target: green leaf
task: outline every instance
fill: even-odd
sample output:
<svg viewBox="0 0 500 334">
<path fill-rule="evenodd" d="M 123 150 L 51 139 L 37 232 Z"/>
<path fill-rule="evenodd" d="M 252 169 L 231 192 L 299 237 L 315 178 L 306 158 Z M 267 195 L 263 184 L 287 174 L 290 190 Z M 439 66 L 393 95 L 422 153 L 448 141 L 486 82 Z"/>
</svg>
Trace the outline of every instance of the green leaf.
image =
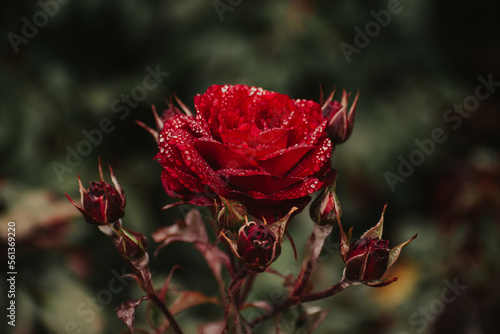
<svg viewBox="0 0 500 334">
<path fill-rule="evenodd" d="M 400 244 L 396 246 L 391 249 L 389 255 L 388 268 L 392 266 L 395 262 L 399 256 L 402 249 L 402 248 L 408 244 L 417 237 L 418 234 L 415 234 L 412 238 L 407 241 Z"/>
<path fill-rule="evenodd" d="M 386 204 L 383 209 L 380 220 L 379 221 L 375 226 L 365 232 L 360 238 L 361 239 L 370 237 L 374 236 L 380 238 L 381 240 L 382 236 L 384 219 L 384 215 L 387 205 L 388 204 Z"/>
</svg>

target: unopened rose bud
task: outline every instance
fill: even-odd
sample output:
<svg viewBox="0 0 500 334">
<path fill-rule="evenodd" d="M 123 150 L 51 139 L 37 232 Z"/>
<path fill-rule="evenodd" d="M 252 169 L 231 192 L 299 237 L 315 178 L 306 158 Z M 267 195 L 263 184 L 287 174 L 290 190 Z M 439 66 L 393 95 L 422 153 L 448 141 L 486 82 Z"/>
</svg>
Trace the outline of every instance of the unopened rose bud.
<svg viewBox="0 0 500 334">
<path fill-rule="evenodd" d="M 359 240 L 351 244 L 350 239 L 351 230 L 348 237 L 344 232 L 339 220 L 339 225 L 341 237 L 340 248 L 341 255 L 346 265 L 344 272 L 344 279 L 349 282 L 355 284 L 362 283 L 374 287 L 381 287 L 392 283 L 398 279 L 396 277 L 385 280 L 381 280 L 388 268 L 392 266 L 398 258 L 403 247 L 410 243 L 417 235 L 405 242 L 398 245 L 391 249 L 388 248 L 389 241 L 381 239 L 382 234 L 385 208 L 385 206 L 379 223 L 364 233 Z"/>
<path fill-rule="evenodd" d="M 332 225 L 336 224 L 337 218 L 341 216 L 341 207 L 335 191 L 335 181 L 332 185 L 322 190 L 322 191 L 315 200 L 311 203 L 310 210 L 310 214 L 311 218 L 316 224 L 323 225 Z"/>
<path fill-rule="evenodd" d="M 147 238 L 141 233 L 127 229 L 121 226 L 117 231 L 119 237 L 117 241 L 117 247 L 121 254 L 127 259 L 132 260 L 136 260 L 141 259 L 147 256 L 146 250 L 147 246 Z"/>
<path fill-rule="evenodd" d="M 350 94 L 347 94 L 344 89 L 341 102 L 333 101 L 334 92 L 333 91 L 322 107 L 324 117 L 328 120 L 328 122 L 326 130 L 334 145 L 340 144 L 346 141 L 350 136 L 352 132 L 354 124 L 355 114 L 359 92 L 356 96 L 352 105 L 347 113 L 348 101 Z"/>
<path fill-rule="evenodd" d="M 360 239 L 350 245 L 346 263 L 345 278 L 349 281 L 369 282 L 381 279 L 388 267 L 390 249 L 388 247 L 389 242 L 374 236 L 371 237 Z"/>
<path fill-rule="evenodd" d="M 245 221 L 245 217 L 247 214 L 247 209 L 242 203 L 235 201 L 228 200 L 222 197 L 221 196 L 222 207 L 217 214 L 217 219 L 220 225 L 223 229 L 227 229 L 233 231 L 237 231 L 242 225 Z"/>
<path fill-rule="evenodd" d="M 103 180 L 102 170 L 99 163 L 99 168 L 101 176 L 101 180 L 98 182 L 91 182 L 89 187 L 87 190 L 83 188 L 80 178 L 78 176 L 79 184 L 79 188 L 81 196 L 81 206 L 77 205 L 66 193 L 66 195 L 70 202 L 81 212 L 85 219 L 89 224 L 100 225 L 105 225 L 115 222 L 124 216 L 124 210 L 126 202 L 125 194 L 121 187 L 118 183 L 110 166 L 110 171 L 114 186 L 111 185 Z"/>
<path fill-rule="evenodd" d="M 247 268 L 254 271 L 261 272 L 265 271 L 278 257 L 281 253 L 281 244 L 284 240 L 284 237 L 292 214 L 297 211 L 297 207 L 293 207 L 288 214 L 272 224 L 267 224 L 267 222 L 259 223 L 253 221 L 247 222 L 240 228 L 236 236 L 236 240 L 231 239 L 224 233 L 220 234 L 227 242 L 231 249 L 238 259 L 242 261 Z"/>
<path fill-rule="evenodd" d="M 263 271 L 281 254 L 281 246 L 275 235 L 265 225 L 254 222 L 250 222 L 241 227 L 239 232 L 237 242 L 237 252 L 240 258 L 247 266 L 249 268 L 256 271 Z"/>
</svg>

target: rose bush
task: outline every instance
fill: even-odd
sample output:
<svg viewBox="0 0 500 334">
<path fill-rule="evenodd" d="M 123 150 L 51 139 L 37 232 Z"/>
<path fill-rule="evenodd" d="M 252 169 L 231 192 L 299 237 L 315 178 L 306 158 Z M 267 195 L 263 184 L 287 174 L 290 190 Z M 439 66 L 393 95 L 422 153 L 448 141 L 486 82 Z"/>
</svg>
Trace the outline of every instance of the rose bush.
<svg viewBox="0 0 500 334">
<path fill-rule="evenodd" d="M 334 147 L 327 131 L 328 121 L 318 103 L 308 100 L 293 100 L 285 95 L 245 85 L 213 85 L 203 94 L 194 97 L 197 116 L 178 114 L 165 118 L 158 140 L 159 152 L 155 158 L 162 166 L 162 183 L 168 195 L 174 198 L 180 198 L 191 204 L 206 206 L 212 205 L 221 196 L 227 199 L 241 201 L 247 208 L 249 213 L 259 218 L 264 218 L 271 222 L 281 218 L 294 206 L 303 209 L 309 201 L 311 194 L 331 183 L 335 174 L 329 159 Z"/>
</svg>

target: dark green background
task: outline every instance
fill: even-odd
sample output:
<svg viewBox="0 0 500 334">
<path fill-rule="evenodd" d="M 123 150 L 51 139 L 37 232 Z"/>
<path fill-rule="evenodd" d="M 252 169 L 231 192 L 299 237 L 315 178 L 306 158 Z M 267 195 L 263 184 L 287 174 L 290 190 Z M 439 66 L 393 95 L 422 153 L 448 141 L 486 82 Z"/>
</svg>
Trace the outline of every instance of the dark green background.
<svg viewBox="0 0 500 334">
<path fill-rule="evenodd" d="M 44 9 L 35 1 L 2 2 L 0 26 L 2 33 L 0 68 L 0 210 L 2 230 L 10 218 L 19 226 L 27 222 L 12 209 L 40 189 L 48 190 L 55 201 L 64 201 L 65 192 L 78 199 L 77 174 L 85 183 L 98 179 L 97 158 L 111 164 L 128 197 L 125 225 L 147 234 L 183 215 L 185 208 L 159 211 L 169 201 L 159 182 L 160 166 L 152 160 L 157 150 L 152 136 L 135 124 L 135 119 L 153 125 L 150 105 L 164 108 L 164 99 L 175 93 L 192 109 L 192 97 L 215 83 L 249 84 L 289 95 L 319 101 L 321 85 L 327 94 L 334 87 L 360 93 L 354 132 L 350 140 L 337 148 L 333 160 L 339 174 L 338 193 L 344 209 L 344 226 L 354 226 L 355 237 L 377 222 L 384 203 L 388 202 L 385 237 L 394 245 L 419 232 L 419 237 L 403 251 L 399 272 L 402 279 L 386 290 L 354 287 L 327 301 L 315 303 L 333 310 L 317 333 L 491 333 L 497 330 L 499 262 L 500 134 L 499 93 L 498 89 L 455 128 L 443 120 L 446 111 L 475 93 L 479 75 L 500 82 L 499 8 L 491 1 L 401 1 L 398 13 L 348 62 L 339 48 L 342 42 L 355 46 L 356 27 L 364 31 L 374 12 L 387 9 L 387 1 L 239 1 L 220 17 L 211 0 L 173 1 L 72 1 L 59 5 L 58 12 L 15 52 L 8 36 L 22 35 L 23 17 L 33 23 L 33 16 Z M 141 295 L 133 282 L 90 320 L 74 311 L 78 305 L 106 288 L 114 270 L 120 272 L 123 265 L 109 241 L 79 216 L 69 221 L 60 234 L 49 232 L 41 245 L 33 240 L 18 234 L 17 259 L 17 325 L 13 333 L 64 333 L 67 322 L 76 321 L 84 332 L 116 333 L 124 328 L 112 311 L 121 301 Z M 200 257 L 188 244 L 166 248 L 153 263 L 157 285 L 175 263 L 183 265 L 175 280 L 177 287 L 199 289 L 210 295 L 214 285 Z M 54 171 L 54 162 L 66 164 L 67 147 L 75 148 L 85 137 L 82 131 L 96 129 L 103 118 L 109 118 L 116 127 L 76 166 L 59 180 Z M 446 137 L 404 181 L 396 184 L 393 192 L 386 180 L 386 172 L 397 173 L 400 157 L 407 159 L 417 148 L 414 140 L 425 141 L 435 128 L 442 128 Z M 149 66 L 170 73 L 122 120 L 111 108 L 114 101 L 141 84 Z M 342 265 L 336 250 L 321 263 L 316 280 L 322 288 L 334 283 L 341 277 Z M 427 318 L 418 314 L 422 308 L 438 307 L 442 290 L 455 280 L 468 289 Z M 222 314 L 202 306 L 178 317 L 189 333 L 202 322 Z M 311 225 L 306 212 L 294 221 L 291 232 L 301 252 Z M 280 287 L 280 281 L 266 274 L 257 283 L 258 297 L 268 299 L 272 290 Z M 287 245 L 275 268 L 286 271 L 295 264 Z M 140 307 L 138 325 L 145 329 L 144 309 Z M 264 325 L 257 332 L 272 330 Z M 51 221 L 40 217 L 40 225 Z M 331 244 L 339 236 L 335 230 Z"/>
</svg>

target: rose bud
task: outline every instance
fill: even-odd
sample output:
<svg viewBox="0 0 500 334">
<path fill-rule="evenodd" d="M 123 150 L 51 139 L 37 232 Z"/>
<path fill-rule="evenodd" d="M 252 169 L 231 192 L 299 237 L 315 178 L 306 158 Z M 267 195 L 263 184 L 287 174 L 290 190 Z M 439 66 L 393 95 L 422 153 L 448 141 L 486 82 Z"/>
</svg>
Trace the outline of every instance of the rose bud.
<svg viewBox="0 0 500 334">
<path fill-rule="evenodd" d="M 246 224 L 240 229 L 237 241 L 237 251 L 240 258 L 250 269 L 257 271 L 262 271 L 270 265 L 281 253 L 281 247 L 275 236 L 265 225 L 256 223 L 252 221 Z"/>
<path fill-rule="evenodd" d="M 341 102 L 333 101 L 335 89 L 330 95 L 322 107 L 323 115 L 328 121 L 326 132 L 334 145 L 341 144 L 345 142 L 350 136 L 352 132 L 354 124 L 355 114 L 359 92 L 357 93 L 353 103 L 347 114 L 348 100 L 350 96 L 350 92 L 348 95 L 343 89 L 343 94 Z"/>
<path fill-rule="evenodd" d="M 310 210 L 310 214 L 311 218 L 316 224 L 323 225 L 332 225 L 336 223 L 337 217 L 341 217 L 341 206 L 335 191 L 336 178 L 333 183 L 328 187 L 323 189 L 316 199 L 311 203 Z"/>
<path fill-rule="evenodd" d="M 350 245 L 346 264 L 345 275 L 347 280 L 352 281 L 370 282 L 381 279 L 388 267 L 389 255 L 390 251 L 388 247 L 388 242 L 377 237 L 371 236 L 373 237 L 363 238 L 358 240 Z"/>
<path fill-rule="evenodd" d="M 236 257 L 241 260 L 248 269 L 259 272 L 265 271 L 278 257 L 281 253 L 281 244 L 284 240 L 285 233 L 292 214 L 298 209 L 294 206 L 287 215 L 276 222 L 272 224 L 267 224 L 267 222 L 259 223 L 253 221 L 247 222 L 240 228 L 237 237 L 237 241 L 229 239 L 225 233 L 220 234 L 228 243 Z"/>
<path fill-rule="evenodd" d="M 245 220 L 245 216 L 247 215 L 247 210 L 245 206 L 241 203 L 236 201 L 228 200 L 222 197 L 221 196 L 222 205 L 223 205 L 217 215 L 217 219 L 222 229 L 227 229 L 233 231 L 237 231 L 241 227 Z"/>
<path fill-rule="evenodd" d="M 116 246 L 124 258 L 131 260 L 131 261 L 138 260 L 141 262 L 144 260 L 148 261 L 148 257 L 146 252 L 147 244 L 147 238 L 141 233 L 130 230 L 120 226 L 121 227 L 115 231 L 119 237 L 116 242 L 115 240 Z"/>
<path fill-rule="evenodd" d="M 124 209 L 126 201 L 125 194 L 115 177 L 111 168 L 109 167 L 114 187 L 103 180 L 103 175 L 101 166 L 99 161 L 99 168 L 101 180 L 98 182 L 91 182 L 90 186 L 87 190 L 83 188 L 80 177 L 78 177 L 80 193 L 81 195 L 81 206 L 77 205 L 71 197 L 66 194 L 66 196 L 71 203 L 81 212 L 85 219 L 89 224 L 100 225 L 104 225 L 116 222 L 125 215 Z"/>
<path fill-rule="evenodd" d="M 381 287 L 392 283 L 397 280 L 397 277 L 385 280 L 381 280 L 387 269 L 393 265 L 399 256 L 402 248 L 411 242 L 418 235 L 416 235 L 409 240 L 390 249 L 388 248 L 389 241 L 381 239 L 384 218 L 385 206 L 383 210 L 381 218 L 378 224 L 364 233 L 358 241 L 350 244 L 351 229 L 346 237 L 339 220 L 339 225 L 341 237 L 340 248 L 341 255 L 346 265 L 344 272 L 344 279 L 352 284 L 363 284 L 374 287 Z"/>
</svg>

